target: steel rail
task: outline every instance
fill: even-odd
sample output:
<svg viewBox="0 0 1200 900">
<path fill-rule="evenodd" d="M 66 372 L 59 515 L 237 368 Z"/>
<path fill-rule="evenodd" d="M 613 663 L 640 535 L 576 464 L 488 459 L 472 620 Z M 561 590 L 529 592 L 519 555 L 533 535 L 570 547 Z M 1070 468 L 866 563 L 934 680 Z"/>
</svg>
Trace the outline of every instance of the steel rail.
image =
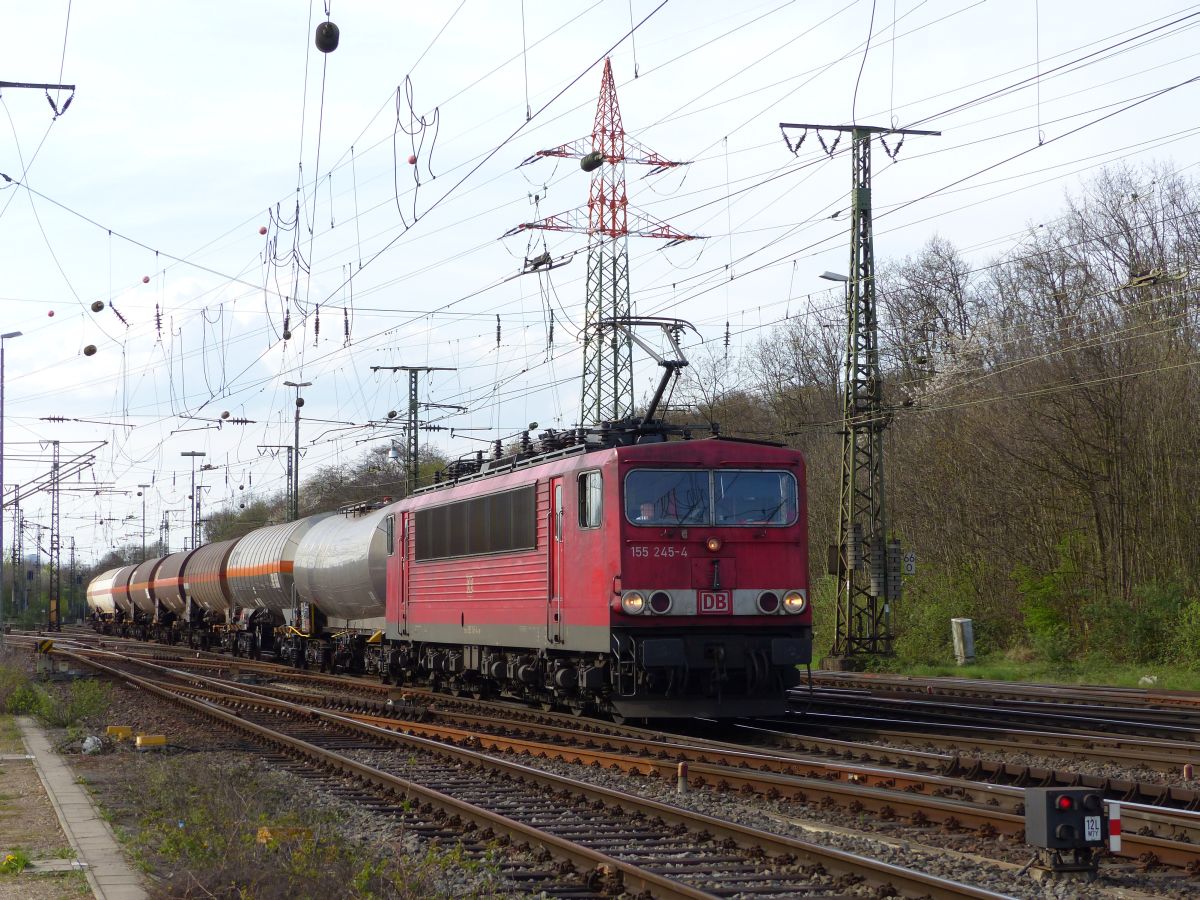
<svg viewBox="0 0 1200 900">
<path fill-rule="evenodd" d="M 465 749 L 411 735 L 402 736 L 413 745 L 556 790 L 568 790 L 573 794 L 696 830 L 705 831 L 745 849 L 760 849 L 773 855 L 805 858 L 833 873 L 856 875 L 918 897 L 951 898 L 968 897 L 993 900 L 1004 895 L 790 837 L 777 835 L 560 776 Z M 621 872 L 628 888 L 647 890 L 660 897 L 706 897 L 711 895 L 417 784 L 247 720 L 209 701 L 193 699 L 83 655 L 65 651 L 61 654 L 238 729 L 248 731 L 269 744 L 296 752 L 357 778 L 400 794 L 435 804 L 484 827 L 543 845 L 575 864 Z M 240 696 L 235 702 L 269 703 L 274 710 L 286 710 L 297 717 L 320 720 L 362 733 L 396 739 L 396 732 L 341 715 L 285 701 Z"/>
<path fill-rule="evenodd" d="M 603 738 L 604 747 L 557 744 L 428 723 L 405 722 L 374 715 L 335 713 L 305 705 L 301 708 L 314 718 L 325 718 L 344 726 L 348 721 L 397 737 L 417 739 L 426 750 L 431 741 L 472 752 L 481 749 L 546 758 L 668 780 L 675 777 L 679 761 L 688 761 L 690 785 L 700 788 L 710 785 L 719 791 L 748 791 L 774 799 L 832 802 L 856 812 L 868 810 L 889 821 L 905 816 L 915 824 L 938 823 L 954 831 L 973 827 L 986 837 L 1002 834 L 1017 836 L 1024 834 L 1024 791 L 1019 788 L 965 782 L 956 778 L 769 755 L 736 748 L 714 748 L 640 740 Z M 1162 815 L 1164 811 L 1129 805 L 1124 808 L 1128 827 L 1121 856 L 1137 859 L 1153 858 L 1176 867 L 1196 866 L 1200 859 L 1200 825 L 1194 817 Z M 222 692 L 236 692 L 238 702 L 277 712 L 295 710 L 299 698 L 262 697 L 262 687 L 218 683 L 219 691 L 196 687 L 179 689 L 201 700 L 230 702 Z M 206 678 L 137 659 L 136 663 L 172 677 L 211 682 Z M 594 743 L 597 736 L 577 732 L 575 736 Z M 622 745 L 626 754 L 615 752 L 614 743 Z M 1164 829 L 1171 837 L 1156 834 Z M 1133 833 L 1134 828 L 1152 833 Z"/>
</svg>

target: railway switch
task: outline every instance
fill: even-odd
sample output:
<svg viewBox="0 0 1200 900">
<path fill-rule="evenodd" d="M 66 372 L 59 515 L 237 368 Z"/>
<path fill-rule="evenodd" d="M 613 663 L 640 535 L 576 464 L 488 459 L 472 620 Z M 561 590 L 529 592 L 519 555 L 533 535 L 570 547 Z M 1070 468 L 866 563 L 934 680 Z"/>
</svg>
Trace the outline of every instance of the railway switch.
<svg viewBox="0 0 1200 900">
<path fill-rule="evenodd" d="M 1094 872 L 1096 868 L 1095 850 L 1107 845 L 1109 832 L 1103 795 L 1092 788 L 1052 788 L 1028 788 L 1025 792 L 1025 830 L 1026 842 L 1035 847 L 1051 851 L 1048 869 L 1053 872 Z M 1063 858 L 1062 851 L 1072 851 L 1073 858 L 1070 862 Z"/>
</svg>

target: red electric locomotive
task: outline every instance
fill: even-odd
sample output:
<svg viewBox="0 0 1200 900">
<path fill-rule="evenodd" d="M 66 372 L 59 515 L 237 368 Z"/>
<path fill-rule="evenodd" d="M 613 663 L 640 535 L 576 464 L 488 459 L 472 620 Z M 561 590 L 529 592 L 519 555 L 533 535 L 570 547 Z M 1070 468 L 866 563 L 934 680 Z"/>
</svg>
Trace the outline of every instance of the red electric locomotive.
<svg viewBox="0 0 1200 900">
<path fill-rule="evenodd" d="M 809 609 L 804 466 L 801 454 L 774 444 L 715 437 L 602 447 L 583 443 L 546 454 L 490 461 L 456 482 L 423 490 L 390 508 L 382 526 L 388 531 L 385 641 L 363 648 L 363 662 L 372 670 L 376 652 L 384 674 L 397 680 L 427 679 L 447 689 L 500 694 L 627 717 L 763 715 L 782 712 L 785 689 L 800 680 L 797 667 L 811 661 L 812 629 Z"/>
<path fill-rule="evenodd" d="M 645 417 L 567 432 L 545 431 L 536 450 L 527 432 L 515 452 L 484 461 L 482 455 L 450 465 L 445 480 L 388 505 L 363 504 L 253 531 L 243 537 L 102 574 L 87 592 L 98 627 L 123 629 L 122 615 L 154 628 L 160 639 L 218 642 L 235 652 L 269 653 L 293 665 L 375 674 L 395 683 L 428 683 L 445 690 L 506 697 L 626 718 L 755 716 L 782 713 L 786 689 L 800 681 L 799 667 L 811 661 L 812 619 L 809 604 L 804 461 L 799 453 L 775 444 L 719 437 L 691 440 L 688 431 L 653 419 L 668 382 L 686 361 L 658 359 L 666 371 Z M 678 354 L 673 322 L 663 326 Z"/>
</svg>

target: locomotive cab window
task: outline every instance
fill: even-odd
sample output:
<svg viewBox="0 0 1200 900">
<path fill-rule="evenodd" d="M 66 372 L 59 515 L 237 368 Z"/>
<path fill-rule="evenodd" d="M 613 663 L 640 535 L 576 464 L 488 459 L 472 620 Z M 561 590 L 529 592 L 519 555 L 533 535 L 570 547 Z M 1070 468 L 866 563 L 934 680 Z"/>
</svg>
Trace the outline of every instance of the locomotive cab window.
<svg viewBox="0 0 1200 900">
<path fill-rule="evenodd" d="M 711 519 L 709 471 L 702 470 L 638 469 L 630 472 L 625 481 L 625 513 L 628 521 L 636 525 L 659 526 L 676 526 L 709 524 Z"/>
<path fill-rule="evenodd" d="M 602 473 L 598 471 L 591 471 L 580 474 L 578 479 L 579 528 L 598 528 L 602 523 L 602 510 L 603 488 Z"/>
<path fill-rule="evenodd" d="M 714 508 L 716 525 L 788 526 L 794 522 L 798 513 L 796 480 L 790 472 L 770 470 L 719 470 L 714 472 Z"/>
<path fill-rule="evenodd" d="M 394 554 L 396 548 L 395 531 L 395 515 L 391 514 L 385 517 L 385 535 L 387 550 L 389 556 Z"/>
<path fill-rule="evenodd" d="M 796 523 L 799 511 L 797 482 L 793 474 L 782 470 L 685 470 L 639 469 L 631 471 L 626 478 L 624 504 L 626 517 L 631 524 L 662 527 L 697 525 L 775 527 L 784 527 Z"/>
</svg>

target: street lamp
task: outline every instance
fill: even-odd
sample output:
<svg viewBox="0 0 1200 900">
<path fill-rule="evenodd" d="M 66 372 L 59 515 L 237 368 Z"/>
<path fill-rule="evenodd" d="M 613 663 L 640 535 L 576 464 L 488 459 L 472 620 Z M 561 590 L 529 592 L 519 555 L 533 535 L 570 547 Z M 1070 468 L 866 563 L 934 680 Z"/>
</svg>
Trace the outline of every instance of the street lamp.
<svg viewBox="0 0 1200 900">
<path fill-rule="evenodd" d="M 304 400 L 300 395 L 300 388 L 311 386 L 312 382 L 301 382 L 285 381 L 283 385 L 294 387 L 296 391 L 295 406 L 295 423 L 293 453 L 292 483 L 291 487 L 292 499 L 291 519 L 295 521 L 299 518 L 298 509 L 299 504 L 298 499 L 300 480 L 299 474 L 300 410 L 304 404 Z"/>
<path fill-rule="evenodd" d="M 4 485 L 3 472 L 4 449 L 3 440 L 4 410 L 4 342 L 8 339 L 22 336 L 22 332 L 18 331 L 0 334 L 0 649 L 4 648 L 5 642 L 3 612 L 3 492 Z M 16 572 L 14 567 L 13 574 L 15 584 Z"/>
<path fill-rule="evenodd" d="M 195 550 L 198 544 L 198 519 L 197 515 L 198 501 L 195 488 L 195 457 L 206 457 L 206 451 L 185 451 L 179 454 L 183 457 L 190 457 L 192 461 L 190 502 L 191 510 L 191 544 L 190 549 Z"/>
<path fill-rule="evenodd" d="M 142 517 L 141 540 L 142 547 L 141 552 L 142 561 L 145 561 L 146 557 L 145 539 L 146 533 L 146 504 L 145 491 L 151 486 L 148 484 L 138 484 L 138 496 L 142 498 Z"/>
</svg>

